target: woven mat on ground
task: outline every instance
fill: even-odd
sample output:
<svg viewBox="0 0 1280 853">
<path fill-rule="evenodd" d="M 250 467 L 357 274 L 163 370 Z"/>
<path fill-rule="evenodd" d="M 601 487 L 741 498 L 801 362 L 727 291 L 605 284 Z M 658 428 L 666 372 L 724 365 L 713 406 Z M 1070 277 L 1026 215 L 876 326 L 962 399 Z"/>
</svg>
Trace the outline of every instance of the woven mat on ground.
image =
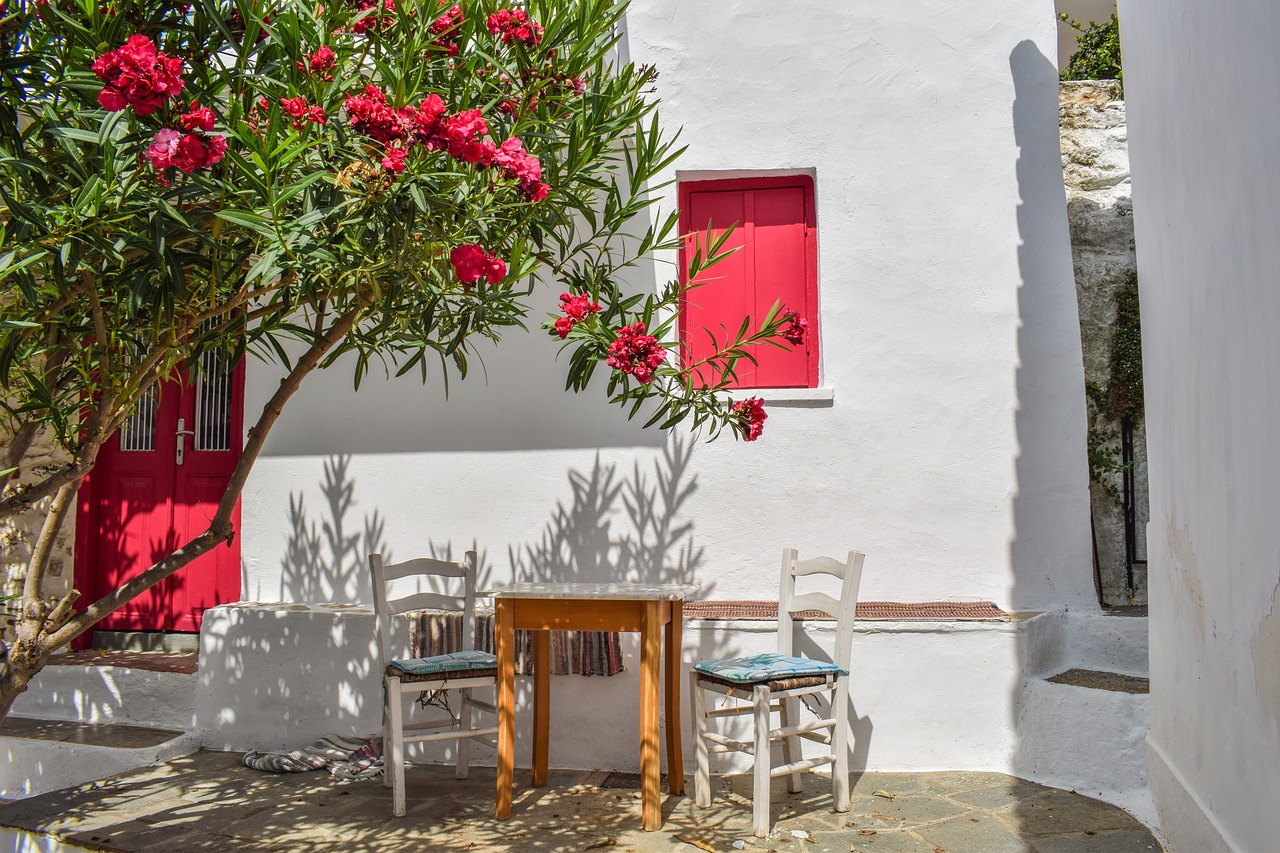
<svg viewBox="0 0 1280 853">
<path fill-rule="evenodd" d="M 552 675 L 570 674 L 612 676 L 624 670 L 618 632 L 551 631 L 551 653 Z M 411 653 L 416 657 L 426 657 L 463 650 L 463 614 L 458 611 L 423 610 L 411 616 Z M 494 649 L 493 632 L 493 614 L 491 610 L 478 610 L 476 614 L 476 634 L 472 648 L 492 653 Z M 533 675 L 533 636 L 527 631 L 516 631 L 516 673 L 524 675 Z"/>
<path fill-rule="evenodd" d="M 329 735 L 302 749 L 290 752 L 250 751 L 243 756 L 243 764 L 249 768 L 267 772 L 284 773 L 310 772 L 325 769 L 334 777 L 344 780 L 367 779 L 381 777 L 383 765 L 381 737 L 355 738 Z"/>
<path fill-rule="evenodd" d="M 921 602 L 899 602 L 868 601 L 857 603 L 856 619 L 866 621 L 1009 621 L 1009 615 L 990 601 L 952 602 L 943 601 Z M 684 619 L 731 620 L 776 620 L 778 601 L 731 600 L 715 601 L 685 601 L 683 612 Z M 805 611 L 796 615 L 799 619 L 821 620 L 830 618 L 819 611 Z"/>
</svg>

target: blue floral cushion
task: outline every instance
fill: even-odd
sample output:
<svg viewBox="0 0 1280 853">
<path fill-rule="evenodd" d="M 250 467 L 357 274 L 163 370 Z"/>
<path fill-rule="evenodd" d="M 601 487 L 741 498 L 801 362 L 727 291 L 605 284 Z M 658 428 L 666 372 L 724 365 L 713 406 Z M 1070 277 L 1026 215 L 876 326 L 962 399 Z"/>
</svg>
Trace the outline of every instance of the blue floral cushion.
<svg viewBox="0 0 1280 853">
<path fill-rule="evenodd" d="M 420 676 L 492 668 L 496 670 L 497 660 L 495 654 L 474 650 L 463 651 L 415 659 L 391 660 L 386 670 L 388 675 L 405 675 Z"/>
<path fill-rule="evenodd" d="M 825 675 L 831 673 L 848 675 L 847 671 L 835 664 L 819 660 L 787 656 L 774 653 L 766 653 L 750 657 L 698 662 L 693 668 L 700 673 L 725 681 L 746 684 L 803 676 Z"/>
</svg>

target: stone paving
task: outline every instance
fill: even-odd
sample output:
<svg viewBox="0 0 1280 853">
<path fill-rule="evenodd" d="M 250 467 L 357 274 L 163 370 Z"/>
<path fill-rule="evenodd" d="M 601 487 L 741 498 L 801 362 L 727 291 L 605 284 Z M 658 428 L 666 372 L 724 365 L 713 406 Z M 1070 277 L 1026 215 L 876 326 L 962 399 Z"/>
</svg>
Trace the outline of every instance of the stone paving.
<svg viewBox="0 0 1280 853">
<path fill-rule="evenodd" d="M 832 811 L 828 779 L 809 774 L 803 794 L 786 794 L 784 779 L 774 780 L 773 833 L 764 840 L 750 836 L 750 778 L 741 776 L 717 778 L 713 807 L 698 810 L 689 797 L 665 798 L 663 828 L 654 834 L 640 831 L 640 800 L 632 775 L 553 770 L 546 788 L 517 787 L 510 821 L 493 819 L 493 768 L 474 768 L 470 780 L 455 781 L 451 767 L 417 766 L 408 772 L 408 815 L 397 820 L 390 815 L 390 792 L 377 781 L 340 783 L 323 773 L 273 775 L 243 768 L 238 754 L 207 751 L 77 788 L 0 805 L 0 826 L 53 835 L 70 846 L 102 851 L 355 851 L 493 851 L 499 853 L 600 850 L 609 853 L 651 853 L 655 851 L 732 851 L 899 853 L 1022 853 L 1125 853 L 1161 850 L 1151 833 L 1124 811 L 1096 800 L 993 773 L 856 774 L 851 811 L 841 815 Z"/>
</svg>

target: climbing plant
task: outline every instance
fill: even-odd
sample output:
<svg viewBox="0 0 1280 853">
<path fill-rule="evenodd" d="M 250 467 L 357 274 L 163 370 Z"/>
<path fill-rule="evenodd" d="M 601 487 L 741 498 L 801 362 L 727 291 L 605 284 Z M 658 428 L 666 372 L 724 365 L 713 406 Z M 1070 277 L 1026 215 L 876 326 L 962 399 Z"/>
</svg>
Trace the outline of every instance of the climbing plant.
<svg viewBox="0 0 1280 853">
<path fill-rule="evenodd" d="M 1069 59 L 1066 67 L 1060 74 L 1062 80 L 1085 80 L 1114 79 L 1123 82 L 1118 16 L 1114 12 L 1108 21 L 1100 22 L 1090 21 L 1087 27 L 1065 13 L 1061 13 L 1058 18 L 1077 32 L 1077 49 Z"/>
<path fill-rule="evenodd" d="M 1125 471 L 1126 467 L 1121 459 L 1119 423 L 1126 419 L 1140 420 L 1145 412 L 1138 279 L 1136 271 L 1130 271 L 1115 290 L 1114 298 L 1116 313 L 1112 322 L 1107 377 L 1104 386 L 1094 382 L 1086 382 L 1089 421 L 1087 441 L 1091 478 L 1115 499 L 1120 497 L 1108 475 Z"/>
</svg>

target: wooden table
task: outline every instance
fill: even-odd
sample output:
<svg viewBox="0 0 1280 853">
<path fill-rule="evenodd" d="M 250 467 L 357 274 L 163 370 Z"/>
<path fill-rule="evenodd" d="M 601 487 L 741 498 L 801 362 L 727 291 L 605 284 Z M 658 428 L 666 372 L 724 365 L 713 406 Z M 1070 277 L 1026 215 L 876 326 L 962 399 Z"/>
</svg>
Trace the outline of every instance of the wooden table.
<svg viewBox="0 0 1280 853">
<path fill-rule="evenodd" d="M 534 726 L 532 786 L 546 785 L 549 760 L 550 670 L 550 630 L 640 632 L 640 751 L 643 828 L 648 832 L 661 828 L 660 794 L 659 709 L 660 683 L 665 685 L 666 741 L 669 793 L 683 794 L 679 679 L 683 599 L 696 590 L 696 586 L 677 584 L 593 583 L 519 583 L 480 593 L 495 598 L 495 642 L 498 665 L 498 734 L 496 817 L 503 820 L 510 816 L 514 763 L 515 715 L 515 630 L 532 630 L 534 639 Z M 665 667 L 660 667 L 660 631 L 665 637 Z"/>
</svg>

